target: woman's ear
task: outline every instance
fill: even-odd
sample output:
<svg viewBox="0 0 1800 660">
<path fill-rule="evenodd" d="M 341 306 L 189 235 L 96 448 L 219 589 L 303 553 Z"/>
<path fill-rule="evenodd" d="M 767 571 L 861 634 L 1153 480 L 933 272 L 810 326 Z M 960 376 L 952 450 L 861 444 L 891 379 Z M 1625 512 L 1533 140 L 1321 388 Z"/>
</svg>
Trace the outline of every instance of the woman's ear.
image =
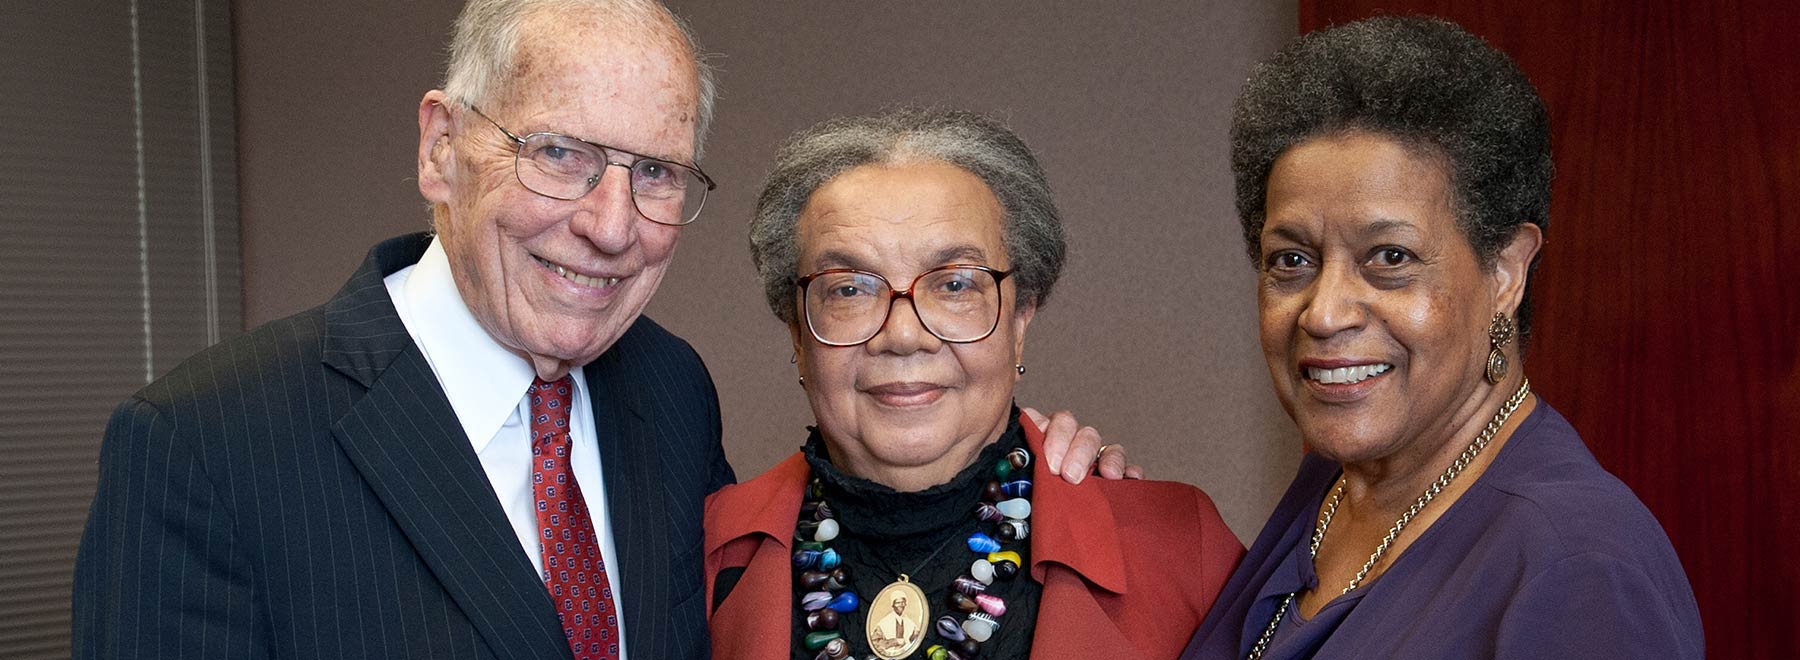
<svg viewBox="0 0 1800 660">
<path fill-rule="evenodd" d="M 1020 305 L 1012 317 L 1006 321 L 1012 325 L 1015 364 L 1024 365 L 1023 351 L 1026 332 L 1035 315 L 1036 307 L 1035 303 L 1028 303 Z M 1022 377 L 1022 372 L 1014 377 Z"/>
<path fill-rule="evenodd" d="M 435 205 L 448 203 L 452 186 L 450 180 L 451 167 L 454 159 L 454 149 L 451 138 L 452 118 L 443 90 L 432 90 L 424 95 L 418 109 L 419 134 L 418 153 L 418 184 L 421 195 L 429 202 Z"/>
<path fill-rule="evenodd" d="M 793 360 L 796 366 L 797 373 L 803 380 L 806 370 L 806 362 L 804 350 L 804 340 L 805 332 L 799 325 L 805 321 L 798 320 L 788 323 L 793 352 Z"/>
<path fill-rule="evenodd" d="M 1522 301 L 1525 286 L 1531 264 L 1542 247 L 1543 235 L 1541 228 L 1534 223 L 1522 223 L 1514 231 L 1510 240 L 1497 256 L 1492 275 L 1495 293 L 1496 313 L 1503 313 L 1512 316 Z"/>
</svg>

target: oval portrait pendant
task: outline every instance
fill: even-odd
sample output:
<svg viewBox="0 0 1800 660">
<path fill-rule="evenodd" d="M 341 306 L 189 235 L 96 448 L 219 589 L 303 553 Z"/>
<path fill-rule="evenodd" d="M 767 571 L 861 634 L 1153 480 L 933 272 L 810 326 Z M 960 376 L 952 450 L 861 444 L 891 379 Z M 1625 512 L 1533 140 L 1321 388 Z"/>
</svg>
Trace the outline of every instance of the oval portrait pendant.
<svg viewBox="0 0 1800 660">
<path fill-rule="evenodd" d="M 922 645 L 925 624 L 929 620 L 929 610 L 924 592 L 912 583 L 907 575 L 901 574 L 896 581 L 883 588 L 868 604 L 869 608 L 866 620 L 866 640 L 874 656 L 883 660 L 895 660 L 909 656 Z"/>
</svg>

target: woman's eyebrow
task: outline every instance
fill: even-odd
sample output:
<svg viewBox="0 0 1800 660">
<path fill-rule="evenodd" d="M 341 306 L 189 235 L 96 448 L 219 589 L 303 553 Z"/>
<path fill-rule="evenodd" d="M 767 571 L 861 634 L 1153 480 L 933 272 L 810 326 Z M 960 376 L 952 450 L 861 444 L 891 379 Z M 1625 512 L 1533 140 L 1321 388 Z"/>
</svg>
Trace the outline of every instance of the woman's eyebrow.
<svg viewBox="0 0 1800 660">
<path fill-rule="evenodd" d="M 936 253 L 935 263 L 940 265 L 952 263 L 973 262 L 980 264 L 985 264 L 988 257 L 986 251 L 980 247 L 972 244 L 962 244 L 941 249 Z"/>
<path fill-rule="evenodd" d="M 844 251 L 832 249 L 822 252 L 818 257 L 817 268 L 850 268 L 862 270 L 867 270 L 865 262 L 857 256 Z"/>
<path fill-rule="evenodd" d="M 939 250 L 933 256 L 933 265 L 942 265 L 954 263 L 967 263 L 986 264 L 988 257 L 987 252 L 979 246 L 971 244 L 964 244 L 946 247 Z M 817 256 L 816 268 L 850 268 L 860 270 L 873 270 L 873 266 L 862 256 L 838 249 L 827 249 Z"/>
<path fill-rule="evenodd" d="M 1283 223 L 1279 224 L 1268 225 L 1265 230 L 1271 237 L 1283 239 L 1289 242 L 1301 245 L 1309 245 L 1314 242 L 1310 231 L 1304 227 Z"/>
<path fill-rule="evenodd" d="M 1369 238 L 1393 234 L 1402 234 L 1412 237 L 1417 237 L 1420 233 L 1418 228 L 1412 223 L 1404 221 L 1387 219 L 1375 221 L 1360 229 L 1358 233 L 1365 238 Z"/>
</svg>

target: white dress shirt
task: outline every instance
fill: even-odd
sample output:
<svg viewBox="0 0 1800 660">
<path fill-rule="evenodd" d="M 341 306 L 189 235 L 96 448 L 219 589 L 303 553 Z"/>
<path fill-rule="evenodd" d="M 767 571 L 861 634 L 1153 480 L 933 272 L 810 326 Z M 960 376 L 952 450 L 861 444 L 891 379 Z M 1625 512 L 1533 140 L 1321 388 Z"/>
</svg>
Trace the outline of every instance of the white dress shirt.
<svg viewBox="0 0 1800 660">
<path fill-rule="evenodd" d="M 416 345 L 420 347 L 469 440 L 520 543 L 521 548 L 541 577 L 543 566 L 531 478 L 528 388 L 536 375 L 529 361 L 499 345 L 478 323 L 458 293 L 442 243 L 435 237 L 418 263 L 386 276 L 384 282 L 401 320 Z M 617 573 L 619 564 L 610 525 L 592 407 L 580 366 L 570 372 L 575 386 L 571 412 L 571 468 L 580 487 L 597 534 L 616 606 L 622 598 Z M 625 620 L 618 614 L 620 658 L 625 659 Z"/>
</svg>

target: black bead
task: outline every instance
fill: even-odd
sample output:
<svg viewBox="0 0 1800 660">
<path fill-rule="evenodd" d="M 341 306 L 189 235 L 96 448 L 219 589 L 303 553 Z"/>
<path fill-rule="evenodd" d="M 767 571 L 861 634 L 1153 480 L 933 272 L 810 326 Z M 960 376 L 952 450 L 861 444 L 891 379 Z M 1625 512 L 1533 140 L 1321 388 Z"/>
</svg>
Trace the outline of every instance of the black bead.
<svg viewBox="0 0 1800 660">
<path fill-rule="evenodd" d="M 1002 580 L 1011 580 L 1018 576 L 1020 568 L 1016 563 L 1009 561 L 1003 560 L 994 564 L 995 573 L 998 578 Z"/>
<path fill-rule="evenodd" d="M 1006 520 L 1001 523 L 997 533 L 1000 541 L 1009 543 L 1024 539 L 1029 533 L 1029 523 L 1022 520 Z"/>
<path fill-rule="evenodd" d="M 827 587 L 833 590 L 840 590 L 844 588 L 849 584 L 848 575 L 846 569 L 841 567 L 831 571 L 825 583 Z"/>
</svg>

